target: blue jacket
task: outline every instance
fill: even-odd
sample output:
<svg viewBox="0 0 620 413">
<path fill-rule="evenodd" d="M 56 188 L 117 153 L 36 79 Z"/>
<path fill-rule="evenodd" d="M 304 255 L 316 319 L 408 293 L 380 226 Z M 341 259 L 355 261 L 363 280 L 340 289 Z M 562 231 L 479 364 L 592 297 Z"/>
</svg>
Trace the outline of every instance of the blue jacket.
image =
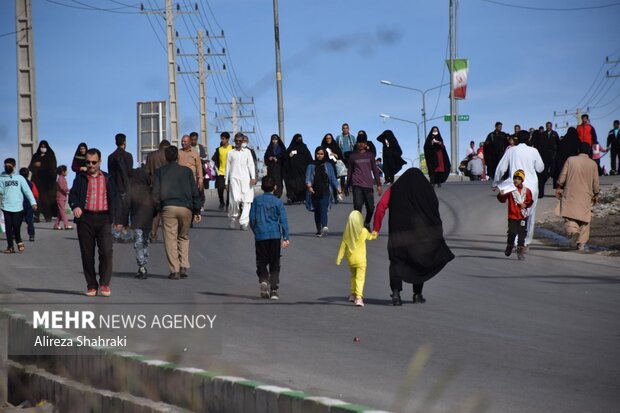
<svg viewBox="0 0 620 413">
<path fill-rule="evenodd" d="M 255 235 L 255 240 L 259 241 L 271 239 L 279 239 L 288 240 L 289 235 L 288 230 L 288 226 L 286 213 L 283 202 L 271 193 L 266 193 L 255 198 L 251 205 L 250 214 L 250 225 Z"/>
<path fill-rule="evenodd" d="M 324 168 L 327 174 L 329 183 L 335 191 L 339 188 L 339 183 L 337 178 L 336 178 L 334 165 L 329 162 L 324 162 Z M 306 185 L 312 185 L 314 180 L 314 173 L 316 168 L 315 164 L 312 163 L 307 166 L 306 171 L 306 176 L 305 181 Z"/>
<path fill-rule="evenodd" d="M 23 211 L 24 196 L 25 196 L 32 206 L 36 204 L 34 196 L 25 178 L 15 172 L 11 176 L 4 171 L 0 176 L 0 195 L 2 195 L 2 200 L 1 209 L 8 212 L 18 212 Z"/>
</svg>

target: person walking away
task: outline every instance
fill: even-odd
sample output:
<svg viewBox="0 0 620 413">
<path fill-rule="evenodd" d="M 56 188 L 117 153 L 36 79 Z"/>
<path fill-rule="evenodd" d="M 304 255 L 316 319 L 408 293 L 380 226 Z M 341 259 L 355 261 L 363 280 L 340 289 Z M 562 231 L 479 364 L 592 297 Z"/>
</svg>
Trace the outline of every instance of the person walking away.
<svg viewBox="0 0 620 413">
<path fill-rule="evenodd" d="M 361 134 L 359 132 L 356 141 L 357 151 L 351 154 L 349 158 L 349 165 L 347 179 L 347 186 L 352 188 L 353 196 L 353 205 L 354 209 L 361 212 L 364 205 L 366 206 L 365 226 L 370 229 L 370 224 L 374 210 L 374 198 L 373 181 L 377 186 L 377 192 L 381 196 L 382 190 L 379 171 L 373 154 L 366 150 L 367 138 L 365 133 Z"/>
<path fill-rule="evenodd" d="M 252 156 L 253 161 L 254 163 L 255 171 L 255 175 L 256 179 L 258 179 L 259 173 L 258 163 L 258 159 L 256 155 L 256 153 L 253 147 L 249 146 L 249 139 L 247 135 L 242 135 L 242 148 L 249 150 Z"/>
<path fill-rule="evenodd" d="M 424 152 L 427 165 L 430 182 L 432 186 L 441 187 L 441 184 L 446 181 L 450 173 L 451 163 L 441 135 L 437 126 L 433 126 L 424 144 Z"/>
<path fill-rule="evenodd" d="M 564 219 L 564 228 L 570 239 L 570 246 L 579 250 L 585 250 L 586 244 L 589 239 L 590 227 L 592 219 L 592 206 L 596 203 L 600 188 L 597 164 L 588 157 L 590 146 L 586 143 L 582 143 L 579 155 L 568 158 L 560 174 L 556 191 L 556 196 L 560 201 L 556 210 L 556 214 Z"/>
<path fill-rule="evenodd" d="M 503 126 L 501 122 L 496 122 L 494 131 L 488 134 L 484 144 L 484 157 L 487 169 L 486 173 L 490 180 L 495 176 L 496 167 L 503 155 L 508 145 L 508 135 L 501 130 Z"/>
<path fill-rule="evenodd" d="M 164 138 L 160 143 L 158 149 L 148 154 L 145 162 L 151 188 L 154 182 L 155 171 L 168 163 L 165 156 L 165 149 L 170 146 L 170 142 Z M 150 232 L 149 241 L 153 242 L 157 240 L 157 235 L 161 218 L 160 214 L 156 213 L 153 219 Z"/>
<path fill-rule="evenodd" d="M 270 144 L 267 148 L 264 155 L 264 162 L 267 167 L 267 175 L 273 178 L 275 185 L 274 195 L 278 198 L 280 198 L 283 192 L 283 183 L 284 163 L 286 159 L 286 148 L 280 137 L 276 134 L 272 134 Z"/>
<path fill-rule="evenodd" d="M 365 282 L 367 265 L 366 248 L 366 241 L 377 239 L 377 234 L 371 234 L 365 226 L 362 214 L 359 211 L 355 210 L 349 214 L 336 260 L 336 264 L 340 265 L 343 258 L 346 258 L 351 275 L 350 284 L 350 294 L 348 300 L 356 306 L 360 307 L 364 307 L 363 296 L 363 290 Z"/>
<path fill-rule="evenodd" d="M 595 162 L 597 164 L 598 172 L 599 176 L 602 176 L 604 173 L 603 169 L 600 165 L 600 162 L 602 157 L 602 153 L 606 153 L 609 151 L 604 147 L 603 147 L 599 144 L 597 140 L 596 139 L 592 145 L 592 158 Z"/>
<path fill-rule="evenodd" d="M 6 229 L 7 247 L 2 253 L 9 254 L 15 253 L 14 242 L 16 243 L 19 252 L 25 251 L 25 245 L 21 238 L 21 225 L 23 218 L 23 209 L 24 199 L 27 199 L 31 206 L 34 212 L 37 210 L 37 204 L 34 196 L 26 180 L 23 176 L 15 172 L 16 162 L 14 158 L 7 158 L 4 162 L 4 170 L 0 177 L 0 196 L 2 200 L 0 207 L 2 211 Z"/>
<path fill-rule="evenodd" d="M 112 274 L 113 252 L 111 226 L 118 218 L 120 203 L 120 199 L 111 176 L 101 170 L 101 152 L 95 148 L 90 148 L 86 154 L 87 171 L 78 173 L 69 192 L 69 204 L 74 216 L 74 220 L 77 225 L 77 232 L 80 248 L 83 271 L 87 285 L 86 295 L 90 297 L 96 296 L 98 291 L 103 296 L 108 298 L 111 294 L 110 285 Z M 99 280 L 97 280 L 95 269 L 95 246 L 98 250 L 99 264 Z M 122 229 L 122 225 L 117 225 L 116 230 Z"/>
<path fill-rule="evenodd" d="M 319 238 L 328 234 L 328 212 L 331 198 L 330 189 L 332 189 L 340 195 L 342 193 L 337 179 L 334 173 L 334 169 L 329 162 L 324 148 L 320 146 L 315 149 L 315 161 L 308 165 L 306 172 L 306 185 L 308 192 L 306 206 L 309 210 L 314 212 L 315 223 L 317 231 L 315 235 Z"/>
<path fill-rule="evenodd" d="M 533 204 L 529 207 L 527 225 L 527 233 L 525 241 L 526 248 L 532 241 L 534 233 L 535 217 L 538 198 L 538 173 L 542 172 L 544 168 L 544 164 L 538 151 L 526 143 L 530 134 L 526 131 L 521 131 L 517 137 L 516 145 L 512 149 L 507 150 L 497 166 L 493 187 L 494 192 L 498 185 L 503 179 L 504 174 L 508 171 L 509 177 L 514 175 L 517 170 L 523 170 L 525 175 L 523 184 L 532 192 L 533 200 Z"/>
<path fill-rule="evenodd" d="M 501 192 L 496 196 L 500 203 L 508 203 L 508 218 L 507 245 L 505 251 L 507 257 L 511 255 L 514 247 L 515 239 L 517 239 L 517 254 L 519 260 L 525 260 L 525 240 L 527 232 L 528 210 L 533 203 L 532 193 L 528 188 L 523 185 L 525 178 L 525 172 L 520 169 L 513 173 L 513 182 L 515 189 L 509 192 Z"/>
<path fill-rule="evenodd" d="M 228 216 L 230 220 L 229 228 L 234 229 L 238 219 L 240 229 L 244 231 L 248 229 L 250 208 L 254 197 L 254 191 L 253 187 L 256 183 L 255 168 L 253 160 L 250 151 L 242 146 L 243 142 L 242 133 L 237 133 L 234 138 L 235 148 L 227 154 L 225 181 L 226 188 L 229 192 L 230 198 L 230 206 L 228 212 Z"/>
<path fill-rule="evenodd" d="M 569 127 L 565 136 L 559 141 L 554 172 L 554 179 L 553 184 L 554 188 L 557 188 L 557 181 L 564 164 L 569 157 L 579 155 L 580 141 L 576 128 L 572 127 Z"/>
<path fill-rule="evenodd" d="M 169 267 L 169 279 L 176 280 L 187 278 L 190 267 L 189 256 L 189 232 L 192 218 L 197 225 L 201 221 L 200 206 L 200 197 L 197 183 L 191 170 L 178 164 L 178 147 L 170 146 L 164 150 L 168 164 L 156 170 L 152 193 L 155 207 L 161 214 L 163 223 L 164 245 Z"/>
<path fill-rule="evenodd" d="M 259 281 L 260 294 L 261 298 L 279 299 L 280 270 L 281 272 L 280 257 L 281 247 L 285 249 L 290 247 L 287 216 L 283 202 L 273 194 L 276 187 L 275 180 L 268 175 L 262 178 L 261 189 L 265 192 L 256 198 L 250 207 L 249 224 L 255 236 L 255 246 L 257 273 Z"/>
<path fill-rule="evenodd" d="M 23 205 L 23 219 L 26 223 L 27 227 L 27 232 L 29 236 L 29 241 L 34 243 L 35 239 L 34 212 L 32 206 L 26 197 L 24 198 Z M 30 173 L 29 168 L 23 167 L 19 169 L 19 173 L 26 181 L 29 187 L 33 193 L 36 203 L 38 203 L 39 194 L 38 189 L 34 183 L 29 178 Z"/>
<path fill-rule="evenodd" d="M 610 163 L 611 170 L 610 171 L 610 175 L 620 174 L 618 167 L 620 167 L 620 120 L 614 120 L 613 125 L 613 129 L 609 131 L 606 146 L 610 153 L 611 158 Z"/>
<path fill-rule="evenodd" d="M 38 149 L 33 155 L 28 169 L 32 172 L 32 179 L 39 191 L 39 202 L 37 211 L 35 211 L 35 216 L 34 221 L 39 223 L 39 213 L 42 214 L 46 222 L 51 222 L 53 216 L 57 216 L 56 205 L 56 173 L 57 163 L 54 151 L 51 148 L 46 140 L 41 140 Z"/>
<path fill-rule="evenodd" d="M 597 141 L 597 136 L 594 127 L 590 124 L 589 115 L 583 114 L 581 118 L 582 123 L 577 126 L 577 132 L 579 136 L 580 141 L 588 144 L 591 148 L 594 142 Z M 592 157 L 592 153 L 590 149 L 589 157 Z"/>
<path fill-rule="evenodd" d="M 108 171 L 113 181 L 119 197 L 122 203 L 126 195 L 129 184 L 129 171 L 133 169 L 133 158 L 131 154 L 125 150 L 126 148 L 126 136 L 122 133 L 115 134 L 115 142 L 117 149 L 108 156 Z M 114 227 L 113 232 L 113 238 L 119 241 L 123 240 L 123 234 L 126 230 L 126 228 L 122 228 L 117 231 Z"/>
<path fill-rule="evenodd" d="M 383 144 L 382 154 L 383 166 L 383 171 L 385 175 L 385 185 L 393 183 L 395 175 L 399 172 L 406 163 L 402 157 L 402 150 L 394 134 L 391 130 L 386 130 L 376 139 Z"/>
<path fill-rule="evenodd" d="M 553 178 L 559 142 L 559 135 L 552 128 L 552 123 L 546 121 L 545 130 L 541 132 L 539 131 L 535 133 L 537 137 L 534 141 L 534 146 L 538 151 L 544 164 L 544 168 L 542 172 L 538 174 L 538 197 L 539 199 L 544 197 L 544 193 L 545 185 L 550 176 Z"/>
<path fill-rule="evenodd" d="M 225 179 L 227 155 L 234 147 L 229 143 L 230 135 L 227 131 L 220 134 L 220 145 L 216 150 L 212 158 L 217 171 L 217 175 L 215 183 L 215 186 L 218 192 L 219 202 L 219 210 L 222 211 L 226 208 L 229 209 L 229 202 L 230 194 L 226 188 Z M 224 192 L 226 189 L 226 201 L 224 201 Z"/>
<path fill-rule="evenodd" d="M 69 223 L 66 210 L 67 199 L 70 191 L 66 179 L 68 172 L 66 165 L 62 165 L 57 168 L 57 192 L 56 199 L 58 211 L 58 216 L 54 225 L 55 230 L 61 230 L 60 223 L 62 222 L 65 230 L 72 230 L 73 228 Z"/>
<path fill-rule="evenodd" d="M 312 160 L 312 156 L 305 143 L 304 144 L 302 134 L 296 133 L 293 138 L 287 149 L 286 156 L 286 174 L 285 178 L 286 188 L 286 194 L 289 204 L 299 203 L 304 202 L 306 192 L 305 179 L 306 169 L 308 165 Z"/>
<path fill-rule="evenodd" d="M 126 196 L 123 203 L 122 220 L 120 223 L 126 226 L 131 222 L 134 235 L 134 247 L 138 269 L 135 277 L 139 279 L 146 279 L 148 275 L 147 267 L 149 255 L 149 236 L 155 213 L 155 206 L 152 194 L 152 188 L 149 181 L 149 175 L 146 166 L 142 166 L 130 171 L 130 178 L 128 196 Z"/>
<path fill-rule="evenodd" d="M 409 168 L 382 196 L 378 204 L 374 220 L 373 231 L 375 235 L 380 231 L 383 219 L 388 208 L 390 209 L 388 230 L 389 280 L 393 306 L 402 306 L 401 294 L 403 281 L 413 285 L 413 303 L 420 304 L 427 302 L 422 294 L 424 283 L 439 273 L 455 257 L 444 240 L 442 223 L 439 211 L 439 204 L 435 191 L 419 168 Z"/>
</svg>

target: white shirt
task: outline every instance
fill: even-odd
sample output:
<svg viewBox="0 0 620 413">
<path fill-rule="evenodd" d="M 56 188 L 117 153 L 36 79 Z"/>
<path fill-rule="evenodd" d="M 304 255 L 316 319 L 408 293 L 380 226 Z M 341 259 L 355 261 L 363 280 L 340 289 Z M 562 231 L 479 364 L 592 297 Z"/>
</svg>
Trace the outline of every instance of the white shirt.
<svg viewBox="0 0 620 413">
<path fill-rule="evenodd" d="M 542 172 L 544 168 L 544 164 L 540 155 L 536 149 L 525 144 L 521 143 L 506 151 L 499 163 L 497 167 L 494 179 L 493 186 L 497 186 L 502 181 L 502 177 L 508 169 L 511 178 L 516 170 L 522 169 L 525 174 L 524 185 L 532 191 L 533 197 L 537 197 L 538 191 L 538 183 L 537 172 Z"/>
<path fill-rule="evenodd" d="M 229 187 L 230 194 L 233 200 L 240 202 L 252 202 L 254 193 L 250 180 L 255 178 L 255 168 L 253 159 L 249 149 L 243 148 L 240 150 L 234 149 L 228 152 L 227 156 L 225 176 L 225 182 Z"/>
</svg>

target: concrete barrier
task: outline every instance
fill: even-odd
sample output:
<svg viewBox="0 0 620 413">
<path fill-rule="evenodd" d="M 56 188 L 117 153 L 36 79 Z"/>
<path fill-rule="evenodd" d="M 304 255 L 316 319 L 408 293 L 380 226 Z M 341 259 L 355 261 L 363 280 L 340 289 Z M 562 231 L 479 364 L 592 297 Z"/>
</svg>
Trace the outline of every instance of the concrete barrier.
<svg viewBox="0 0 620 413">
<path fill-rule="evenodd" d="M 11 370 L 15 372 L 9 380 L 22 385 L 32 399 L 46 399 L 58 406 L 88 406 L 88 412 L 185 412 L 190 411 L 216 413 L 232 412 L 255 413 L 363 413 L 380 412 L 372 408 L 335 399 L 308 395 L 303 392 L 281 387 L 269 385 L 240 377 L 228 376 L 202 369 L 183 367 L 167 362 L 153 359 L 134 353 L 106 348 L 82 348 L 79 355 L 65 355 L 52 349 L 48 355 L 40 355 L 28 358 L 28 362 L 52 371 L 51 372 L 35 367 L 26 367 L 9 360 Z M 23 315 L 11 311 L 2 310 L 9 318 L 9 346 L 31 346 L 36 336 L 43 334 L 58 337 L 68 337 L 69 333 L 59 330 L 34 329 L 32 324 Z"/>
</svg>

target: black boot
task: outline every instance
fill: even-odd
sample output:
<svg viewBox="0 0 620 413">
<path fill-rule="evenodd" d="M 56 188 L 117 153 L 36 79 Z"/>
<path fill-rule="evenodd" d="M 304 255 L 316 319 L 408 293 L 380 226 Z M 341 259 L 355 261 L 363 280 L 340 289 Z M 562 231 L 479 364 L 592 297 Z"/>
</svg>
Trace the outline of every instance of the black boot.
<svg viewBox="0 0 620 413">
<path fill-rule="evenodd" d="M 392 299 L 392 304 L 395 306 L 402 306 L 402 301 L 400 295 L 400 291 L 396 289 L 395 289 L 393 290 L 392 291 L 391 297 Z"/>
</svg>

